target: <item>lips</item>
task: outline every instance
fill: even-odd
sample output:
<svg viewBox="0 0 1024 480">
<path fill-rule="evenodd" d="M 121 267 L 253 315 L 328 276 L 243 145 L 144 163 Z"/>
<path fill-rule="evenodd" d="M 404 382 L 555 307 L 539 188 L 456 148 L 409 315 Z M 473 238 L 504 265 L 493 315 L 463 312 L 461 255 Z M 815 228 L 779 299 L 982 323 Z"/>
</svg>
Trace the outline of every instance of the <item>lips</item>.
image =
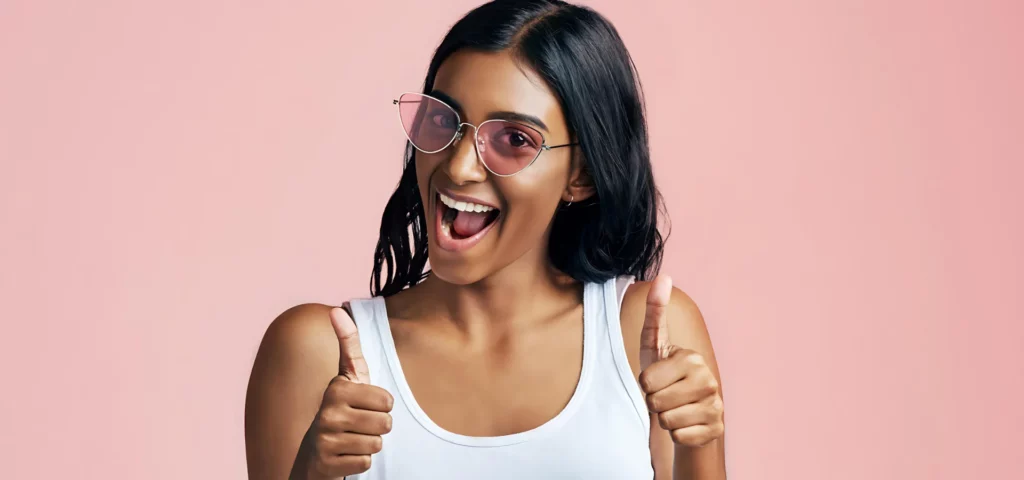
<svg viewBox="0 0 1024 480">
<path fill-rule="evenodd" d="M 438 192 L 435 196 L 435 229 L 438 245 L 441 249 L 451 252 L 462 252 L 468 250 L 481 241 L 497 222 L 500 212 L 496 207 L 467 197 Z"/>
</svg>

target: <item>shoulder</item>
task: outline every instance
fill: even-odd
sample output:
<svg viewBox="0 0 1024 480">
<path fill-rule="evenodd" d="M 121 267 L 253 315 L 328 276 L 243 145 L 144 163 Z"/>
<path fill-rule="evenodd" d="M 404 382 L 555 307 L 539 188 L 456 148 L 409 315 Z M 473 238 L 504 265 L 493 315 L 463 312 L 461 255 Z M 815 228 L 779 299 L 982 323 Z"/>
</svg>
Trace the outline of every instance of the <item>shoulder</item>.
<svg viewBox="0 0 1024 480">
<path fill-rule="evenodd" d="M 284 370 L 305 371 L 312 375 L 320 372 L 324 375 L 333 375 L 340 354 L 338 341 L 330 320 L 330 312 L 333 307 L 325 304 L 309 303 L 294 306 L 282 312 L 269 325 L 263 337 L 257 354 L 256 365 L 258 371 L 271 372 Z"/>
<path fill-rule="evenodd" d="M 267 346 L 285 349 L 292 349 L 296 347 L 314 347 L 332 344 L 337 348 L 337 342 L 330 319 L 330 312 L 333 307 L 328 305 L 316 303 L 308 303 L 294 306 L 284 311 L 275 318 L 268 327 L 262 344 Z"/>
<path fill-rule="evenodd" d="M 684 332 L 702 331 L 706 333 L 706 326 L 702 315 L 697 305 L 689 295 L 677 287 L 673 287 L 669 308 L 669 314 L 670 328 L 679 327 Z M 652 283 L 648 281 L 637 281 L 628 287 L 624 295 L 622 306 L 622 319 L 623 323 L 629 322 L 631 327 L 641 328 L 646 314 L 646 302 Z"/>
<path fill-rule="evenodd" d="M 714 362 L 714 353 L 710 337 L 702 313 L 692 298 L 681 289 L 674 286 L 668 310 L 669 336 L 672 343 L 680 347 L 698 352 L 710 362 Z M 651 281 L 637 281 L 628 287 L 623 298 L 621 310 L 621 323 L 625 345 L 634 373 L 639 374 L 639 340 L 645 317 L 647 297 L 651 287 Z"/>
</svg>

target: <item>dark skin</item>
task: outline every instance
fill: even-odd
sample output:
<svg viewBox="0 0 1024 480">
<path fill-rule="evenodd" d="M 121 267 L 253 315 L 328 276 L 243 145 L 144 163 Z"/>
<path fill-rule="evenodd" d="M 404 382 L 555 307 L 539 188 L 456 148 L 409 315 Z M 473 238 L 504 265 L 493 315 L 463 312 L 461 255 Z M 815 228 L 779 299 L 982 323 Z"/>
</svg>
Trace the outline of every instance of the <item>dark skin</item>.
<svg viewBox="0 0 1024 480">
<path fill-rule="evenodd" d="M 491 176 L 478 160 L 469 126 L 462 140 L 436 154 L 417 153 L 416 172 L 426 212 L 432 275 L 418 285 L 387 298 L 386 303 L 397 352 L 416 401 L 436 424 L 451 432 L 473 436 L 501 436 L 533 429 L 557 415 L 567 404 L 578 382 L 582 361 L 582 285 L 550 267 L 546 246 L 554 213 L 564 202 L 584 200 L 595 193 L 574 147 L 545 151 L 530 167 L 511 177 Z M 310 303 L 286 311 L 272 323 L 262 343 L 251 375 L 246 408 L 246 439 L 250 478 L 335 478 L 367 469 L 390 425 L 391 394 L 367 383 L 370 376 L 358 353 L 358 333 L 344 309 Z M 700 312 L 689 298 L 664 277 L 654 282 L 639 282 L 627 289 L 621 319 L 629 362 L 654 413 L 651 443 L 656 479 L 725 479 L 720 380 L 712 346 Z M 537 75 L 508 54 L 461 51 L 447 59 L 436 74 L 434 90 L 458 103 L 462 120 L 476 125 L 503 112 L 517 112 L 541 119 L 545 128 L 535 125 L 551 146 L 571 142 L 557 98 Z M 496 224 L 477 245 L 458 253 L 440 248 L 432 216 L 438 188 L 475 197 L 501 209 Z"/>
</svg>

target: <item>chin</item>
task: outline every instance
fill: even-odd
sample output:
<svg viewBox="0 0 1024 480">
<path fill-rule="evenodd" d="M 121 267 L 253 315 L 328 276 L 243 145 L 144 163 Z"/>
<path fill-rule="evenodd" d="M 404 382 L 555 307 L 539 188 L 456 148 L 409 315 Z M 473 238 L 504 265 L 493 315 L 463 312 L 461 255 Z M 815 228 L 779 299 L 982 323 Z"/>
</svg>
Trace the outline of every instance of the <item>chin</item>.
<svg viewBox="0 0 1024 480">
<path fill-rule="evenodd" d="M 453 259 L 438 258 L 444 256 L 444 252 L 436 252 L 437 248 L 431 246 L 428 250 L 428 255 L 431 274 L 441 280 L 450 284 L 463 286 L 477 283 L 488 275 L 485 265 L 479 260 L 475 261 L 467 258 Z"/>
</svg>

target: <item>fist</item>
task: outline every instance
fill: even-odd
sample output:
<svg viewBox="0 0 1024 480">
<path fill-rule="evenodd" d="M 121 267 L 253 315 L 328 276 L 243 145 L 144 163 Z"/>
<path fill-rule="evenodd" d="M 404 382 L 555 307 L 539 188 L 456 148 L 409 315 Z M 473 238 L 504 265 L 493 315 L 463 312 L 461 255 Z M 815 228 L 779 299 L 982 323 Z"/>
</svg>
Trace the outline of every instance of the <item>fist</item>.
<svg viewBox="0 0 1024 480">
<path fill-rule="evenodd" d="M 390 431 L 392 426 L 391 410 L 393 405 L 393 397 L 384 389 L 369 384 L 369 371 L 362 355 L 357 329 L 349 314 L 340 308 L 333 308 L 330 314 L 332 323 L 338 337 L 341 353 L 338 377 L 334 377 L 325 391 L 321 405 L 313 424 L 314 439 L 312 443 L 314 449 L 308 473 L 310 479 L 334 479 L 367 471 L 371 464 L 371 456 L 382 450 L 382 436 Z"/>
<path fill-rule="evenodd" d="M 713 372 L 699 353 L 676 346 L 669 341 L 668 332 L 667 309 L 671 295 L 672 283 L 668 277 L 660 276 L 654 280 L 648 296 L 646 313 L 641 338 L 641 373 L 639 379 L 640 385 L 646 396 L 646 402 L 651 415 L 651 434 L 657 427 L 668 431 L 674 443 L 694 447 L 702 446 L 721 436 L 724 431 L 724 410 L 718 382 Z"/>
</svg>

